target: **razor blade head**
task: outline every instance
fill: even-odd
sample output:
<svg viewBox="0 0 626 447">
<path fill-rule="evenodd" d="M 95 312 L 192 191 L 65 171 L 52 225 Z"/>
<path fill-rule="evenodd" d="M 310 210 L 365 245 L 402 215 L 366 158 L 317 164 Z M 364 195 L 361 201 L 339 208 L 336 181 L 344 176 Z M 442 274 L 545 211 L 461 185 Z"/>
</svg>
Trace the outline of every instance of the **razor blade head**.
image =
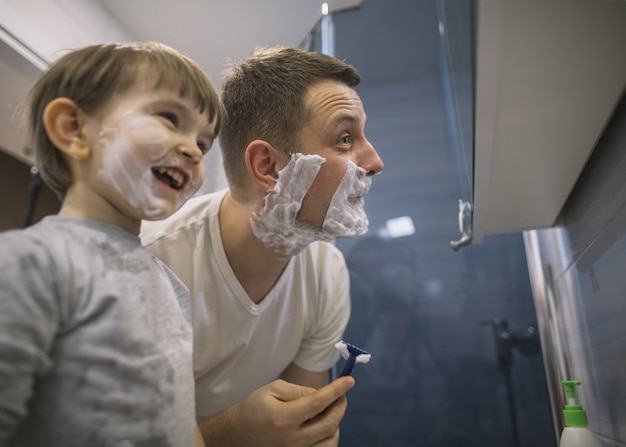
<svg viewBox="0 0 626 447">
<path fill-rule="evenodd" d="M 336 349 L 339 351 L 344 359 L 349 360 L 350 356 L 354 356 L 357 363 L 367 363 L 371 358 L 371 354 L 364 350 L 356 346 L 346 342 L 343 340 L 335 344 Z"/>
<path fill-rule="evenodd" d="M 343 340 L 335 344 L 336 349 L 340 352 L 343 358 L 347 360 L 346 364 L 345 364 L 340 376 L 350 375 L 355 364 L 358 363 L 365 363 L 369 362 L 371 355 L 364 350 L 354 345 L 348 343 Z"/>
</svg>

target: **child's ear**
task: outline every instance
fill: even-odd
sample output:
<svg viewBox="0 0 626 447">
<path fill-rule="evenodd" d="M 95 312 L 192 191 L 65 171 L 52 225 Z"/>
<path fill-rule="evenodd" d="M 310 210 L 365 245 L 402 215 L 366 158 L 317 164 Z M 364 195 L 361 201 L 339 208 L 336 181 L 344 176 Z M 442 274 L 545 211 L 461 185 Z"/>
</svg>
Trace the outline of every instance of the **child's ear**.
<svg viewBox="0 0 626 447">
<path fill-rule="evenodd" d="M 253 140 L 246 149 L 245 159 L 248 170 L 256 184 L 265 191 L 273 189 L 278 177 L 278 171 L 284 166 L 286 155 L 274 147 L 269 143 L 263 140 Z"/>
<path fill-rule="evenodd" d="M 43 114 L 43 120 L 46 131 L 53 144 L 62 152 L 69 156 L 78 160 L 85 160 L 89 158 L 91 153 L 87 138 L 84 134 L 83 129 L 85 114 L 75 102 L 67 98 L 56 98 L 49 103 L 46 107 Z"/>
</svg>

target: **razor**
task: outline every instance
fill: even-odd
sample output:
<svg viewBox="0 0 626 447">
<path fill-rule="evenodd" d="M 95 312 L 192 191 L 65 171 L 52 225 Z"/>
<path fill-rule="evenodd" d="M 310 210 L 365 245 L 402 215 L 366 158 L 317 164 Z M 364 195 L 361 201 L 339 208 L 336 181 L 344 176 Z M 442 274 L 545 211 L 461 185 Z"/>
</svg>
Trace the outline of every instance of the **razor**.
<svg viewBox="0 0 626 447">
<path fill-rule="evenodd" d="M 367 363 L 371 358 L 371 354 L 360 348 L 342 340 L 335 344 L 335 348 L 340 352 L 343 358 L 347 361 L 340 375 L 341 376 L 346 376 L 351 374 L 353 368 L 356 363 Z"/>
</svg>

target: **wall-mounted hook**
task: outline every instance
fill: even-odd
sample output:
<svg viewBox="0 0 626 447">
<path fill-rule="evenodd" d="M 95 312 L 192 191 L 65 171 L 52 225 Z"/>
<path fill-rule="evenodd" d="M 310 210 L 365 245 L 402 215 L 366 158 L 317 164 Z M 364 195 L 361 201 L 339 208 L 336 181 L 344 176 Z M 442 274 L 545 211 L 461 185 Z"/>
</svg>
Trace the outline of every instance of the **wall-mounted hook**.
<svg viewBox="0 0 626 447">
<path fill-rule="evenodd" d="M 450 242 L 451 246 L 454 251 L 458 251 L 462 247 L 468 245 L 472 242 L 472 207 L 470 203 L 459 199 L 459 230 L 463 236 L 459 240 Z"/>
</svg>

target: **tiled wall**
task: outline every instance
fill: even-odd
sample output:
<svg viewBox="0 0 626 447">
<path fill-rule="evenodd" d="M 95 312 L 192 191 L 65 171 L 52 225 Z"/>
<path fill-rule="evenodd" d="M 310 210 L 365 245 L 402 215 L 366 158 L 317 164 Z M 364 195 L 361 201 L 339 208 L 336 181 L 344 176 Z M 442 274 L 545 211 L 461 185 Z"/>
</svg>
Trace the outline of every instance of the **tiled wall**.
<svg viewBox="0 0 626 447">
<path fill-rule="evenodd" d="M 534 285 L 544 284 L 536 289 L 537 307 L 547 309 L 539 316 L 550 323 L 550 338 L 555 348 L 553 352 L 546 351 L 546 363 L 554 365 L 556 379 L 580 379 L 583 383 L 578 392 L 581 403 L 587 412 L 591 427 L 601 438 L 605 447 L 626 446 L 626 99 L 623 98 L 586 166 L 560 217 L 560 226 L 554 229 L 542 230 L 530 235 L 536 243 L 529 243 L 529 255 L 541 258 L 541 267 L 535 272 Z M 554 410 L 560 412 L 564 397 L 558 394 Z"/>
</svg>

